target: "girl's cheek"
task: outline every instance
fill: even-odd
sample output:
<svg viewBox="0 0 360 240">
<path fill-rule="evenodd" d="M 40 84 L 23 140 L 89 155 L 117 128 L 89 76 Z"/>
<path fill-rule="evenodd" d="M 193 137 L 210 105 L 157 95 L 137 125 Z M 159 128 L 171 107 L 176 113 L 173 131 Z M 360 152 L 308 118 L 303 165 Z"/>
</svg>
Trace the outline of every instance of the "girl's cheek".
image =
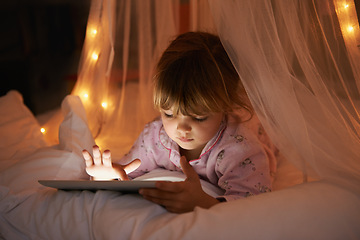
<svg viewBox="0 0 360 240">
<path fill-rule="evenodd" d="M 176 127 L 176 123 L 173 121 L 171 121 L 167 119 L 164 121 L 163 122 L 164 127 L 167 132 L 172 132 Z"/>
</svg>

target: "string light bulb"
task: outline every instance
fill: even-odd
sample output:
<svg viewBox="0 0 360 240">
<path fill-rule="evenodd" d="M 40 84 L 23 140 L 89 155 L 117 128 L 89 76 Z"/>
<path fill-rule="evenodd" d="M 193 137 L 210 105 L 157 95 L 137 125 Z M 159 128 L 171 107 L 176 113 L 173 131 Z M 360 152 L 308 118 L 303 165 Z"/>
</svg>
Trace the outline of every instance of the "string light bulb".
<svg viewBox="0 0 360 240">
<path fill-rule="evenodd" d="M 94 52 L 93 54 L 92 52 L 92 56 L 91 54 L 92 59 L 96 61 L 97 60 L 98 60 L 99 55 L 98 54 Z"/>
<path fill-rule="evenodd" d="M 107 102 L 102 102 L 101 105 L 105 110 L 108 106 Z"/>
<path fill-rule="evenodd" d="M 352 33 L 354 31 L 354 27 L 350 25 L 350 26 L 347 27 L 347 31 L 350 33 Z"/>
<path fill-rule="evenodd" d="M 88 27 L 87 30 L 87 34 L 88 36 L 86 37 L 90 38 L 88 37 L 92 38 L 95 38 L 98 33 L 98 31 L 96 27 L 92 26 L 90 27 Z"/>
<path fill-rule="evenodd" d="M 358 23 L 356 15 L 356 11 L 355 6 L 353 1 L 345 0 L 335 0 L 337 16 L 340 24 L 341 31 L 345 41 L 349 41 L 354 42 L 355 45 L 358 40 L 359 34 L 359 32 Z"/>
<path fill-rule="evenodd" d="M 44 134 L 45 134 L 46 130 L 46 129 L 42 127 L 41 129 L 40 127 L 40 132 Z"/>
</svg>

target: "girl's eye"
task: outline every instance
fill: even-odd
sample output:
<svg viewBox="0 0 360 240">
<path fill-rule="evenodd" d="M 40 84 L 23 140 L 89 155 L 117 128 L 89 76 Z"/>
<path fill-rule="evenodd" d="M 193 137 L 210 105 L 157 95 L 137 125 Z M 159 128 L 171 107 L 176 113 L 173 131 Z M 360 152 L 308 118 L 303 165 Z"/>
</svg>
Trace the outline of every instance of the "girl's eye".
<svg viewBox="0 0 360 240">
<path fill-rule="evenodd" d="M 203 122 L 203 121 L 207 120 L 208 117 L 195 117 L 194 119 L 199 122 Z"/>
<path fill-rule="evenodd" d="M 169 114 L 164 112 L 163 113 L 166 118 L 172 118 L 173 116 L 173 114 Z"/>
</svg>

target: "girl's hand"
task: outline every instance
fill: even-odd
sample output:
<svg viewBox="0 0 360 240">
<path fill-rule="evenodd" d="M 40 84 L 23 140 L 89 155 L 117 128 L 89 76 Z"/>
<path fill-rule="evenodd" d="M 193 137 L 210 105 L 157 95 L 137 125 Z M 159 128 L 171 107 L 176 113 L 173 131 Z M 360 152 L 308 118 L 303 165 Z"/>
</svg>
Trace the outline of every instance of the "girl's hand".
<svg viewBox="0 0 360 240">
<path fill-rule="evenodd" d="M 109 150 L 106 150 L 101 154 L 99 147 L 96 144 L 93 148 L 93 158 L 87 150 L 83 150 L 83 156 L 85 160 L 86 166 L 86 171 L 89 175 L 93 177 L 94 180 L 109 180 L 114 179 L 129 180 L 127 174 L 133 171 L 139 167 L 142 162 L 138 159 L 134 160 L 128 164 L 123 166 L 119 164 L 112 163 L 111 158 L 111 154 Z"/>
<path fill-rule="evenodd" d="M 168 211 L 176 213 L 181 213 L 193 211 L 196 206 L 204 208 L 208 208 L 220 202 L 218 200 L 205 193 L 202 189 L 199 176 L 188 162 L 184 156 L 181 156 L 180 163 L 183 171 L 187 177 L 185 181 L 181 182 L 164 182 L 160 181 L 156 183 L 156 189 L 142 189 L 138 192 L 146 199 L 153 202 L 158 204 L 164 206 Z"/>
</svg>

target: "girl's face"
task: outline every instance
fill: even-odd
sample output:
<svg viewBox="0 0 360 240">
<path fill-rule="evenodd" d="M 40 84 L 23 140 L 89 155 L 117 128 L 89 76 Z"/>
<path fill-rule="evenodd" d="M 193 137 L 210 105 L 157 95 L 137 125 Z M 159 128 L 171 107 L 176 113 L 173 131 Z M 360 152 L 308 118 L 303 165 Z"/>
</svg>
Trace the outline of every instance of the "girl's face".
<svg viewBox="0 0 360 240">
<path fill-rule="evenodd" d="M 223 113 L 209 113 L 205 115 L 200 116 L 196 115 L 190 115 L 190 116 L 179 114 L 175 115 L 171 109 L 167 110 L 161 109 L 161 116 L 164 128 L 169 137 L 179 145 L 181 149 L 185 150 L 192 155 L 196 154 L 198 158 L 203 148 L 204 148 L 208 141 L 212 139 L 217 132 L 224 115 Z"/>
</svg>

